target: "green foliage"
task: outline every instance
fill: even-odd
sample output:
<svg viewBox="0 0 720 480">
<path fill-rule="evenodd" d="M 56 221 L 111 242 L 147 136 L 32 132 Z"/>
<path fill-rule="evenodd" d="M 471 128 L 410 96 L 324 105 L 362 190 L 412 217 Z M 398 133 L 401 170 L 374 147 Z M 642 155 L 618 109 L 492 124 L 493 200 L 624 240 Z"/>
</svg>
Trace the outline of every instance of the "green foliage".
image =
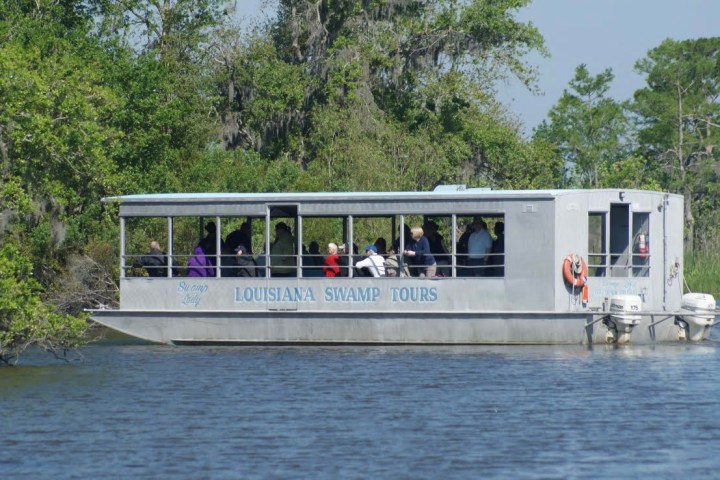
<svg viewBox="0 0 720 480">
<path fill-rule="evenodd" d="M 231 94 L 221 106 L 228 146 L 253 148 L 272 158 L 289 158 L 314 174 L 301 179 L 302 185 L 321 185 L 330 190 L 365 189 L 427 188 L 462 176 L 461 171 L 477 164 L 477 153 L 465 143 L 462 118 L 464 114 L 483 114 L 490 124 L 500 123 L 509 136 L 518 136 L 518 127 L 502 120 L 503 115 L 491 101 L 495 81 L 511 74 L 530 84 L 535 73 L 521 59 L 528 50 L 543 50 L 542 38 L 534 27 L 514 20 L 514 13 L 528 2 L 524 0 L 491 0 L 467 2 L 441 1 L 364 2 L 354 1 L 313 3 L 282 0 L 270 31 L 272 43 L 264 41 L 261 34 L 247 47 L 224 52 L 220 78 L 223 91 Z M 354 174 L 361 162 L 368 166 L 357 179 Z"/>
<path fill-rule="evenodd" d="M 662 191 L 663 187 L 657 179 L 659 176 L 655 170 L 654 165 L 649 165 L 642 157 L 631 156 L 623 160 L 619 160 L 611 164 L 606 164 L 602 165 L 599 171 L 599 176 L 600 180 L 599 185 L 600 188 L 621 188 Z"/>
<path fill-rule="evenodd" d="M 42 45 L 29 45 L 12 41 L 0 45 L 0 92 L 0 148 L 3 152 L 3 176 L 18 178 L 26 191 L 34 197 L 41 195 L 58 203 L 62 207 L 73 208 L 83 203 L 85 198 L 95 198 L 114 183 L 115 167 L 110 156 L 120 133 L 102 123 L 117 105 L 116 98 L 111 91 L 101 84 L 102 79 L 92 58 L 92 49 L 83 44 L 77 45 L 63 38 L 50 39 L 45 38 Z M 28 21 L 18 27 L 21 29 L 41 29 L 41 25 Z"/>
<path fill-rule="evenodd" d="M 228 151 L 213 146 L 195 156 L 186 160 L 178 181 L 186 186 L 184 191 L 205 192 L 250 192 L 263 191 L 262 180 L 268 167 L 256 152 L 248 151 Z"/>
<path fill-rule="evenodd" d="M 26 349 L 31 346 L 37 346 L 58 353 L 81 346 L 84 342 L 84 336 L 87 326 L 86 318 L 61 315 L 55 312 L 53 308 L 44 304 L 41 299 L 41 287 L 32 275 L 32 264 L 14 245 L 6 244 L 0 248 L 0 362 L 10 364 Z"/>
<path fill-rule="evenodd" d="M 685 292 L 703 292 L 712 294 L 716 299 L 720 297 L 720 283 L 717 278 L 720 278 L 720 254 L 717 249 L 693 252 L 686 252 L 685 257 L 685 263 L 683 271 L 685 283 Z"/>
<path fill-rule="evenodd" d="M 624 105 L 617 102 L 607 96 L 613 77 L 612 72 L 608 69 L 593 77 L 589 73 L 585 64 L 576 67 L 575 76 L 570 82 L 570 91 L 566 90 L 549 113 L 549 123 L 544 121 L 535 131 L 535 138 L 543 140 L 556 146 L 558 153 L 569 168 L 569 180 L 578 186 L 596 188 L 602 185 L 613 186 L 610 181 L 602 177 L 603 173 L 618 171 L 612 166 L 626 156 L 628 150 L 625 145 L 629 132 L 629 124 Z"/>
<path fill-rule="evenodd" d="M 686 246 L 692 250 L 696 241 L 709 237 L 720 238 L 717 222 L 708 222 L 705 213 L 715 214 L 704 206 L 716 204 L 717 164 L 720 151 L 717 147 L 720 141 L 720 74 L 720 37 L 681 41 L 667 40 L 648 53 L 647 57 L 636 62 L 636 70 L 640 73 L 646 75 L 647 87 L 637 91 L 633 107 L 639 118 L 640 126 L 638 141 L 641 154 L 656 164 L 662 175 L 662 183 L 668 189 L 685 195 L 685 209 Z"/>
</svg>

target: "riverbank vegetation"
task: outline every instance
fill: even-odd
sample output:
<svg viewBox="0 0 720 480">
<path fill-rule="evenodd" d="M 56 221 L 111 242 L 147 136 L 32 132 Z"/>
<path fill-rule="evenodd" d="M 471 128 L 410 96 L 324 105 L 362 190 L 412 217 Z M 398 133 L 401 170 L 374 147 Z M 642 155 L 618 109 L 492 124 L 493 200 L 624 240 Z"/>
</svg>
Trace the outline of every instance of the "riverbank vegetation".
<svg viewBox="0 0 720 480">
<path fill-rule="evenodd" d="M 636 70 L 646 77 L 646 86 L 624 103 L 607 96 L 613 77 L 610 70 L 594 75 L 582 64 L 544 123 L 529 139 L 495 94 L 503 79 L 514 77 L 534 89 L 535 69 L 524 61 L 526 52 L 546 53 L 541 32 L 515 18 L 519 9 L 531 0 L 421 1 L 417 0 L 318 2 L 280 0 L 264 22 L 237 24 L 243 14 L 222 0 L 133 0 L 128 2 L 22 0 L 0 3 L 0 242 L 5 249 L 6 275 L 23 273 L 25 293 L 34 301 L 22 317 L 57 324 L 56 314 L 67 322 L 67 331 L 8 336 L 17 313 L 0 305 L 0 356 L 7 358 L 31 343 L 58 350 L 74 344 L 83 308 L 115 301 L 117 228 L 112 205 L 100 204 L 101 197 L 132 193 L 208 191 L 261 191 L 428 190 L 441 183 L 510 188 L 617 187 L 664 190 L 685 195 L 686 249 L 698 259 L 718 245 L 718 167 L 720 39 L 667 40 L 637 61 Z M 719 292 L 717 275 L 709 286 L 697 289 Z"/>
</svg>

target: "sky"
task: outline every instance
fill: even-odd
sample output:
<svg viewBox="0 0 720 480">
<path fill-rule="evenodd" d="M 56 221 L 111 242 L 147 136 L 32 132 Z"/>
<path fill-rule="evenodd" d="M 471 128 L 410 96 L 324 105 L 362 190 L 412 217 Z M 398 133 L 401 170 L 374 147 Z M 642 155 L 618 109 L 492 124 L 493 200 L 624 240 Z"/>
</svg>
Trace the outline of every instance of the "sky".
<svg viewBox="0 0 720 480">
<path fill-rule="evenodd" d="M 537 56 L 527 57 L 539 70 L 539 86 L 544 96 L 534 96 L 516 82 L 499 88 L 500 98 L 521 119 L 528 133 L 541 122 L 568 86 L 578 65 L 585 63 L 591 75 L 596 75 L 610 67 L 615 76 L 610 93 L 617 100 L 631 99 L 634 91 L 645 86 L 644 78 L 634 72 L 634 63 L 667 38 L 678 40 L 720 36 L 720 0 L 533 0 L 532 4 L 519 12 L 517 19 L 535 24 L 545 39 L 551 58 L 547 59 Z"/>
<path fill-rule="evenodd" d="M 586 64 L 591 75 L 596 75 L 610 67 L 615 76 L 610 93 L 617 100 L 630 99 L 634 91 L 644 86 L 644 79 L 633 71 L 635 63 L 668 37 L 676 40 L 720 36 L 720 0 L 533 0 L 529 6 L 519 11 L 517 18 L 524 22 L 530 22 L 537 27 L 544 38 L 551 57 L 546 59 L 538 55 L 530 55 L 526 59 L 540 70 L 538 85 L 543 95 L 533 95 L 516 81 L 498 86 L 499 98 L 522 122 L 528 135 L 546 117 L 548 112 L 558 100 L 574 75 L 575 68 L 582 63 Z M 262 6 L 266 0 L 238 0 L 238 10 L 262 13 Z"/>
</svg>

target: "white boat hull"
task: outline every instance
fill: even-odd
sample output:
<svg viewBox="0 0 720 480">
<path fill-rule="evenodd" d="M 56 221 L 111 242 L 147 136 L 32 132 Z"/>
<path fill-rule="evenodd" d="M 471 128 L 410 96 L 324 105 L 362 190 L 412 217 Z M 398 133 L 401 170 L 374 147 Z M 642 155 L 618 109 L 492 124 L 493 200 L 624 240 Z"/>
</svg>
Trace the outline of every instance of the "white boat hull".
<svg viewBox="0 0 720 480">
<path fill-rule="evenodd" d="M 458 345 L 481 344 L 587 344 L 608 342 L 608 315 L 588 312 L 564 313 L 534 312 L 470 312 L 461 314 L 429 312 L 425 313 L 387 314 L 376 312 L 302 312 L 298 311 L 252 312 L 179 311 L 170 312 L 95 310 L 92 316 L 98 323 L 133 336 L 154 342 L 168 344 L 368 344 L 437 344 Z M 651 343 L 661 341 L 677 341 L 679 327 L 674 324 L 674 314 L 646 315 L 632 333 L 632 343 Z"/>
</svg>

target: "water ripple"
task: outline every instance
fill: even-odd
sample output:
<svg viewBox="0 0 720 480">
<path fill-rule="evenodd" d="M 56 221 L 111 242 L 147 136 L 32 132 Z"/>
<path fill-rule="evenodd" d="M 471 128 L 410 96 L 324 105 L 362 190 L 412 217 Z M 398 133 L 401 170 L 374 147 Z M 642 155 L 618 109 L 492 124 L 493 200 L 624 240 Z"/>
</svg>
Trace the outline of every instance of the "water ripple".
<svg viewBox="0 0 720 480">
<path fill-rule="evenodd" d="M 645 347 L 470 347 L 180 348 L 135 344 L 108 344 L 86 347 L 83 361 L 64 365 L 49 364 L 39 352 L 24 358 L 25 367 L 0 370 L 1 429 L 4 438 L 0 466 L 8 478 L 142 478 L 211 479 L 258 478 L 364 479 L 511 478 L 533 479 L 604 478 L 715 478 L 720 467 L 717 406 L 718 386 L 715 373 L 720 364 L 717 341 L 700 344 L 676 344 Z"/>
</svg>

